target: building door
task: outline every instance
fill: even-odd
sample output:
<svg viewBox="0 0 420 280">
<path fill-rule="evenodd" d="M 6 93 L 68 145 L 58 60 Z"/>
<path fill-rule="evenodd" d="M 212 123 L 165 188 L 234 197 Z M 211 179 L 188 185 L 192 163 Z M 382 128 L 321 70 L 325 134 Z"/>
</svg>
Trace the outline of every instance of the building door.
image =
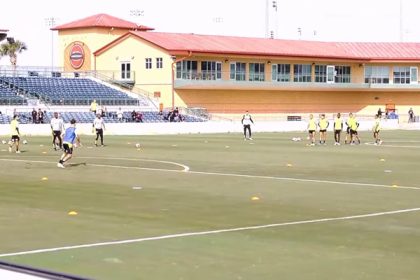
<svg viewBox="0 0 420 280">
<path fill-rule="evenodd" d="M 410 67 L 410 83 L 413 84 L 417 84 L 418 82 L 418 68 L 416 67 Z"/>
<path fill-rule="evenodd" d="M 335 66 L 328 65 L 327 68 L 327 83 L 334 83 L 335 79 Z"/>
<path fill-rule="evenodd" d="M 130 62 L 122 62 L 121 65 L 121 79 L 124 80 L 130 80 L 131 78 L 131 66 Z"/>
</svg>

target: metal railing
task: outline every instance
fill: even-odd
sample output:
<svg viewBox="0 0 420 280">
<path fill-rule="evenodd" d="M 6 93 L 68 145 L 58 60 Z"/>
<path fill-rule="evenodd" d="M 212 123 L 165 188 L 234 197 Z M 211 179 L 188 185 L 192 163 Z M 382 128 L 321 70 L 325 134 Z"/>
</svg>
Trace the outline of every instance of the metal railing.
<svg viewBox="0 0 420 280">
<path fill-rule="evenodd" d="M 135 96 L 143 97 L 153 108 L 158 109 L 158 104 L 151 93 L 136 87 L 134 87 L 134 82 L 127 80 L 119 80 L 114 77 L 118 75 L 118 71 L 91 71 L 69 72 L 63 72 L 61 68 L 41 67 L 17 67 L 14 69 L 9 66 L 0 66 L 0 81 L 2 76 L 7 77 L 33 77 L 56 78 L 94 78 L 99 80 L 116 86 L 121 90 L 130 90 L 126 94 L 132 93 Z M 16 92 L 28 98 L 36 97 L 48 107 L 49 104 L 54 105 L 72 105 L 83 105 L 86 103 L 90 103 L 92 100 L 88 98 L 84 99 L 62 100 L 47 96 L 41 93 L 30 93 L 21 88 L 16 85 L 10 85 Z M 103 98 L 102 101 L 104 105 L 127 106 L 147 106 L 135 98 L 120 99 L 109 99 Z M 113 74 L 107 77 L 106 73 Z M 132 71 L 132 77 L 136 74 Z"/>
<path fill-rule="evenodd" d="M 247 76 L 243 73 L 234 75 L 230 72 L 222 71 L 206 71 L 202 72 L 196 71 L 190 71 L 188 72 L 178 72 L 175 81 L 175 87 L 179 88 L 186 86 L 211 86 L 215 85 L 220 87 L 239 86 L 267 87 L 274 88 L 326 88 L 349 89 L 420 89 L 420 83 L 407 84 L 383 83 L 365 83 L 364 81 L 359 83 L 351 82 L 335 82 L 331 83 L 323 82 L 306 82 L 282 81 L 272 80 L 272 78 L 260 73 L 247 73 Z"/>
</svg>

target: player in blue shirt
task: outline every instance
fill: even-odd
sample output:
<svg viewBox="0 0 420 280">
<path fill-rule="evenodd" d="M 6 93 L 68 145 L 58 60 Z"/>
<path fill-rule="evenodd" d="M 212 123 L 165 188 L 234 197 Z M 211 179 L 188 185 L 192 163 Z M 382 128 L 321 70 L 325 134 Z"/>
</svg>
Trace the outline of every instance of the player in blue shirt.
<svg viewBox="0 0 420 280">
<path fill-rule="evenodd" d="M 70 127 L 67 128 L 64 133 L 63 140 L 63 154 L 60 159 L 59 164 L 58 162 L 57 167 L 64 168 L 64 162 L 66 162 L 72 158 L 73 148 L 78 146 L 76 145 L 80 145 L 80 139 L 78 135 L 76 133 L 76 121 L 77 120 L 73 119 L 70 122 Z"/>
</svg>

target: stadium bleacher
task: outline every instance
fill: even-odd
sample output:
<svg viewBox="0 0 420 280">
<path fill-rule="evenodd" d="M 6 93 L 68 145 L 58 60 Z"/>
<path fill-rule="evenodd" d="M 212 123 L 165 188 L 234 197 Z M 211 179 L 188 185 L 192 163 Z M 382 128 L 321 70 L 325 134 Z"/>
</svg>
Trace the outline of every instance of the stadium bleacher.
<svg viewBox="0 0 420 280">
<path fill-rule="evenodd" d="M 79 123 L 92 123 L 95 117 L 95 114 L 91 112 L 60 112 L 60 115 L 63 119 L 65 123 L 69 123 L 71 119 L 75 119 Z M 170 122 L 164 119 L 163 115 L 161 115 L 157 112 L 151 111 L 146 111 L 142 112 L 141 111 L 143 123 L 151 123 Z M 132 121 L 131 112 L 125 111 L 123 114 L 123 121 L 118 120 L 117 112 L 108 112 L 104 117 L 105 124 L 106 123 L 136 122 Z M 28 124 L 33 123 L 32 119 L 31 112 L 24 112 L 22 113 L 18 113 L 19 117 L 19 122 L 22 124 Z M 183 122 L 204 122 L 205 120 L 201 118 L 196 117 L 187 115 L 183 115 Z M 5 115 L 0 115 L 0 124 L 8 124 L 11 120 L 11 116 Z M 51 119 L 53 116 L 53 112 L 47 112 L 44 115 L 44 123 L 50 123 Z"/>
<path fill-rule="evenodd" d="M 17 94 L 17 93 L 10 88 L 6 86 L 0 84 L 0 105 L 25 105 L 27 104 L 27 100 L 24 98 L 18 95 Z"/>
<path fill-rule="evenodd" d="M 150 103 L 143 97 L 134 98 L 121 91 L 90 79 L 86 78 L 72 78 L 50 77 L 38 77 L 34 76 L 26 77 L 16 77 L 4 76 L 0 78 L 0 84 L 8 88 L 13 92 L 23 92 L 28 95 L 34 97 L 39 98 L 52 105 L 72 106 L 73 105 L 89 105 L 95 98 L 101 105 L 132 106 L 146 106 Z"/>
</svg>

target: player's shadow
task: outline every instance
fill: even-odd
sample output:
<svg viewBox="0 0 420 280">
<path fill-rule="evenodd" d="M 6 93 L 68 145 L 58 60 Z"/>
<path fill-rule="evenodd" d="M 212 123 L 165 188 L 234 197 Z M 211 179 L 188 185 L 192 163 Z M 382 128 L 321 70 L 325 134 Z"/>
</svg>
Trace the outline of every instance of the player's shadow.
<svg viewBox="0 0 420 280">
<path fill-rule="evenodd" d="M 85 166 L 88 164 L 86 162 L 82 162 L 80 163 L 71 163 L 67 165 L 71 167 Z"/>
</svg>

